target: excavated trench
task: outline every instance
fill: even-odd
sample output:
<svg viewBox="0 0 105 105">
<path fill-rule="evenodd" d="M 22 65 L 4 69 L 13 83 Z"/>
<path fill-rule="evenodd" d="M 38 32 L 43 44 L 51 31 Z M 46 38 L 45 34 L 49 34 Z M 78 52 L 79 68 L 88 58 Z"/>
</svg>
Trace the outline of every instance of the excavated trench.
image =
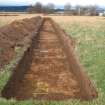
<svg viewBox="0 0 105 105">
<path fill-rule="evenodd" d="M 63 100 L 73 98 L 84 100 L 90 100 L 97 97 L 97 93 L 92 84 L 85 73 L 84 73 L 80 64 L 74 53 L 73 44 L 70 38 L 68 38 L 65 34 L 59 27 L 59 26 L 50 19 L 45 18 L 36 37 L 33 38 L 31 46 L 24 55 L 22 59 L 19 63 L 17 67 L 15 69 L 10 79 L 4 88 L 2 92 L 2 96 L 8 99 L 13 98 L 17 99 L 18 100 L 37 99 L 42 100 Z"/>
</svg>

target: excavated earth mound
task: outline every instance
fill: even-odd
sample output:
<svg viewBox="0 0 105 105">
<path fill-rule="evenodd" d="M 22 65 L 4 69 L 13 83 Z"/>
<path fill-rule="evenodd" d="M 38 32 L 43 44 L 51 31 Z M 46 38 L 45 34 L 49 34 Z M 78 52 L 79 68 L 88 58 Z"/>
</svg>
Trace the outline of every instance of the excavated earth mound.
<svg viewBox="0 0 105 105">
<path fill-rule="evenodd" d="M 41 17 L 36 17 L 34 18 L 28 19 L 24 19 L 19 21 L 15 21 L 8 25 L 1 28 L 0 29 L 0 68 L 4 66 L 4 65 L 9 63 L 10 61 L 11 60 L 12 60 L 16 53 L 15 49 L 16 49 L 17 46 L 21 46 L 21 47 L 27 44 L 26 38 L 27 40 L 28 38 L 29 37 L 33 35 L 33 30 L 35 33 L 35 29 L 41 20 Z"/>
</svg>

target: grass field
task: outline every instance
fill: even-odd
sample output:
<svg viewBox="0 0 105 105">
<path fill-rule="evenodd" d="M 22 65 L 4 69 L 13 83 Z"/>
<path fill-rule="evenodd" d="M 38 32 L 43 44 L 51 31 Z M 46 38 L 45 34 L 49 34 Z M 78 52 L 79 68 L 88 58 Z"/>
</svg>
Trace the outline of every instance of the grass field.
<svg viewBox="0 0 105 105">
<path fill-rule="evenodd" d="M 0 99 L 0 105 L 105 105 L 105 52 L 105 18 L 103 17 L 78 17 L 70 16 L 72 17 L 64 16 L 59 16 L 61 17 L 56 16 L 52 16 L 53 19 L 60 24 L 63 29 L 65 29 L 66 32 L 73 37 L 76 43 L 76 49 L 75 47 L 76 52 L 80 59 L 81 64 L 83 64 L 85 68 L 86 71 L 97 89 L 99 95 L 98 98 L 90 102 L 81 102 L 78 100 L 71 100 L 60 102 L 42 102 L 30 100 L 28 101 L 24 101 L 18 102 L 12 99 L 8 101 L 4 99 Z M 12 68 L 10 66 L 6 67 L 8 68 L 5 73 L 1 73 L 0 76 L 0 91 L 4 85 L 10 74 L 9 70 L 7 70 Z M 11 21 L 13 20 L 11 18 L 10 21 L 8 17 L 8 22 L 6 22 L 2 17 L 2 20 L 0 20 L 0 24 L 2 24 L 2 25 L 6 24 Z M 3 23 L 3 21 L 5 21 L 4 24 Z M 14 17 L 13 21 L 15 19 Z M 14 64 L 14 62 L 11 63 Z M 22 16 L 21 18 L 23 18 Z"/>
</svg>

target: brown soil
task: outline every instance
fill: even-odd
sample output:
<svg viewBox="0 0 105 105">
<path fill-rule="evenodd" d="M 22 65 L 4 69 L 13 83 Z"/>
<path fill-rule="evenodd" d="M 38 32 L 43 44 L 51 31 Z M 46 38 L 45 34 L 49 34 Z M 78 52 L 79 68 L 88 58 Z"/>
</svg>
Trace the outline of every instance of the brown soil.
<svg viewBox="0 0 105 105">
<path fill-rule="evenodd" d="M 8 99 L 12 98 L 16 98 L 18 100 L 34 99 L 47 100 L 62 100 L 66 99 L 75 98 L 86 100 L 90 100 L 96 97 L 97 97 L 97 95 L 96 91 L 92 85 L 90 81 L 89 82 L 86 76 L 85 78 L 83 73 L 83 75 L 81 75 L 81 69 L 79 72 L 78 64 L 76 61 L 74 67 L 73 66 L 73 62 L 75 61 L 74 57 L 76 55 L 70 56 L 69 57 L 74 61 L 68 62 L 70 61 L 68 58 L 67 52 L 68 51 L 64 50 L 64 45 L 61 43 L 62 41 L 57 34 L 56 28 L 54 28 L 53 22 L 46 18 L 41 28 L 39 33 L 36 38 L 36 42 L 34 38 L 33 40 L 34 40 L 31 47 L 18 66 L 10 79 L 7 84 L 4 88 L 2 92 L 2 96 Z M 77 71 L 78 72 L 78 76 L 77 76 L 75 72 Z M 72 50 L 73 49 L 71 45 L 70 46 Z M 69 55 L 73 55 L 71 54 L 69 53 Z M 78 77 L 82 76 L 81 78 Z M 74 68 L 77 67 L 76 69 Z"/>
<path fill-rule="evenodd" d="M 15 48 L 16 46 L 21 45 L 18 43 L 23 43 L 25 45 L 28 43 L 24 43 L 24 38 L 25 40 L 27 36 L 28 38 L 31 34 L 32 37 L 32 33 L 33 31 L 37 26 L 38 21 L 42 20 L 41 19 L 40 17 L 35 17 L 37 18 L 25 19 L 24 19 L 20 21 L 15 21 L 8 25 L 1 28 L 0 29 L 0 68 L 4 66 L 5 65 L 11 61 L 9 60 L 12 60 L 16 53 Z"/>
</svg>

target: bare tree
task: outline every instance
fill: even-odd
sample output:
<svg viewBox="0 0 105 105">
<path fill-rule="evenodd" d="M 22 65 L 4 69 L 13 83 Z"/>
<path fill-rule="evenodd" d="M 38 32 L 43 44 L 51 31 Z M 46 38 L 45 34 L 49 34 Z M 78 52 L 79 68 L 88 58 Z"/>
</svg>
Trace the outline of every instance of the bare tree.
<svg viewBox="0 0 105 105">
<path fill-rule="evenodd" d="M 97 15 L 97 10 L 98 6 L 94 5 L 93 6 L 89 6 L 89 10 L 92 17 L 93 16 Z"/>
<path fill-rule="evenodd" d="M 95 6 L 89 5 L 91 6 L 77 6 L 75 7 L 77 15 L 89 15 L 93 16 L 97 15 L 97 9 L 98 7 L 94 5 Z"/>
<path fill-rule="evenodd" d="M 32 6 L 31 4 L 27 10 L 27 12 L 32 13 L 42 13 L 43 5 L 39 2 L 36 3 L 36 4 Z"/>
<path fill-rule="evenodd" d="M 53 5 L 55 4 L 49 3 L 47 5 L 48 13 L 54 13 L 55 6 Z"/>
<path fill-rule="evenodd" d="M 76 5 L 75 10 L 76 15 L 81 15 L 81 6 L 80 5 Z"/>
<path fill-rule="evenodd" d="M 68 3 L 64 5 L 64 10 L 65 14 L 70 14 L 71 10 L 71 5 L 72 4 Z"/>
<path fill-rule="evenodd" d="M 43 7 L 43 12 L 48 14 L 53 13 L 54 13 L 55 9 L 55 5 L 52 3 L 48 3 L 47 5 Z"/>
<path fill-rule="evenodd" d="M 37 13 L 42 13 L 42 11 L 43 5 L 39 2 L 37 2 L 33 7 L 34 11 Z"/>
</svg>

